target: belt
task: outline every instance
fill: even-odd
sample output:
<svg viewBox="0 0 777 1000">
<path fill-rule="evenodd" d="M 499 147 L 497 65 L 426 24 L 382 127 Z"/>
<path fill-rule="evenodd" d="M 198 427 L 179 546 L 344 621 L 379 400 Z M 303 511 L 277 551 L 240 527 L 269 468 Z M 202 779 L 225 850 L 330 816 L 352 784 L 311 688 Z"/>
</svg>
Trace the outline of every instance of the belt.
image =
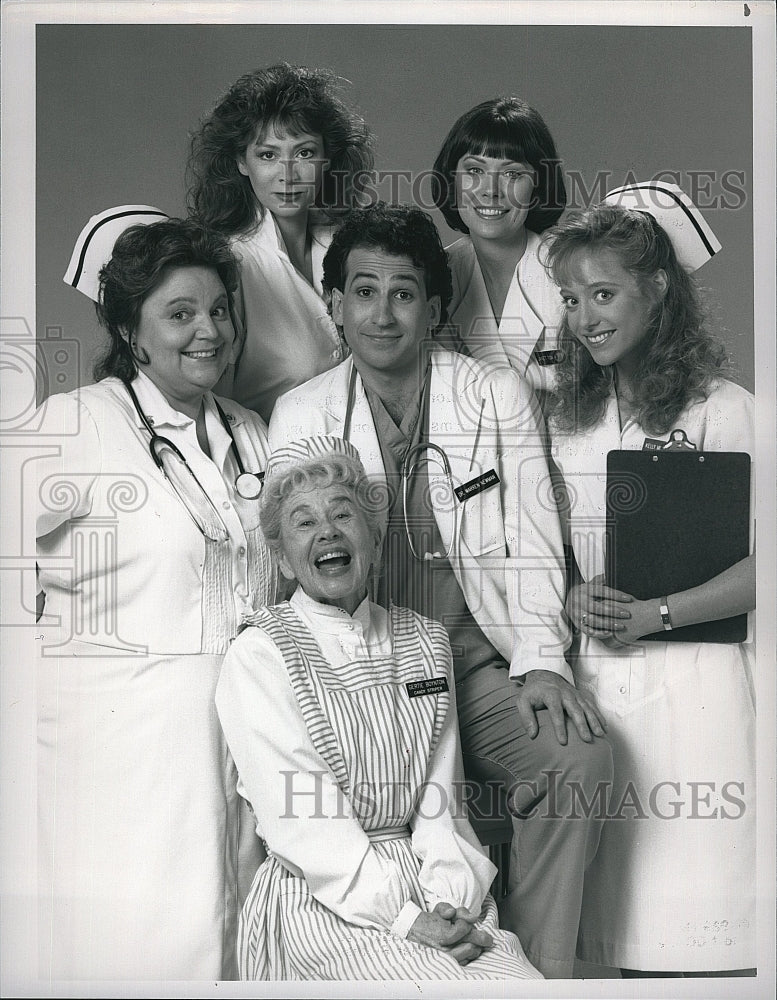
<svg viewBox="0 0 777 1000">
<path fill-rule="evenodd" d="M 412 832 L 407 824 L 402 826 L 386 827 L 381 829 L 364 831 L 372 843 L 393 840 L 405 839 L 410 837 Z"/>
</svg>

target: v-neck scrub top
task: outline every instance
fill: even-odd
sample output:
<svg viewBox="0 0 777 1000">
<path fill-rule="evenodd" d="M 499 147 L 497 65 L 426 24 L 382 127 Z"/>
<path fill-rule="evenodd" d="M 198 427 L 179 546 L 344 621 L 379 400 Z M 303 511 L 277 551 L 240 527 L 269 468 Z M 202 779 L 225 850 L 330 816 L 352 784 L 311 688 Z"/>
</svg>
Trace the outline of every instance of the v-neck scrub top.
<svg viewBox="0 0 777 1000">
<path fill-rule="evenodd" d="M 755 967 L 755 713 L 752 679 L 753 645 L 639 641 L 624 650 L 609 649 L 593 637 L 580 635 L 580 648 L 572 662 L 577 686 L 592 692 L 607 720 L 614 761 L 614 785 L 598 852 L 586 875 L 578 948 L 580 958 L 602 965 L 653 971 L 716 971 Z M 558 433 L 550 423 L 552 455 L 569 493 L 568 534 L 584 581 L 604 572 L 607 452 L 614 449 L 641 450 L 648 434 L 631 418 L 622 427 L 614 394 L 601 421 L 593 428 L 573 434 Z M 674 422 L 698 450 L 755 452 L 753 396 L 735 383 L 719 381 L 704 401 L 693 403 Z"/>
<path fill-rule="evenodd" d="M 266 211 L 257 228 L 247 235 L 233 238 L 229 244 L 239 263 L 239 286 L 235 296 L 236 332 L 235 364 L 229 367 L 217 387 L 219 392 L 257 412 L 268 423 L 276 397 L 338 364 L 347 353 L 322 296 L 323 259 L 332 239 L 333 227 L 326 225 L 311 226 L 313 286 L 294 268 L 271 212 Z"/>
<path fill-rule="evenodd" d="M 150 456 L 149 437 L 122 382 L 114 378 L 45 401 L 39 438 L 43 454 L 35 461 L 39 571 L 46 598 L 38 663 L 39 931 L 41 979 L 113 979 L 206 980 L 236 978 L 235 942 L 238 908 L 238 865 L 244 865 L 249 884 L 262 852 L 236 791 L 236 772 L 217 719 L 213 694 L 224 654 L 244 615 L 274 599 L 274 575 L 258 522 L 258 504 L 235 495 L 236 464 L 230 440 L 209 393 L 203 398 L 211 459 L 198 446 L 195 421 L 174 409 L 142 372 L 132 383 L 139 402 L 157 432 L 178 445 L 221 517 L 229 537 L 223 542 L 207 542 Z M 246 471 L 262 471 L 267 457 L 265 426 L 258 415 L 221 398 Z"/>
</svg>

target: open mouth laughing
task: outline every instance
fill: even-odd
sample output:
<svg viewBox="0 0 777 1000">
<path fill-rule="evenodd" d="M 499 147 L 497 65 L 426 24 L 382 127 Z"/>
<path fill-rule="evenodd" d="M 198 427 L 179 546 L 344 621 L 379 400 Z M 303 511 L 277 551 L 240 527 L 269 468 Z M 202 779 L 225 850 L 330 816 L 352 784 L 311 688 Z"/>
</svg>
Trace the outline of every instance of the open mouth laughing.
<svg viewBox="0 0 777 1000">
<path fill-rule="evenodd" d="M 316 557 L 314 561 L 317 570 L 326 573 L 333 573 L 347 568 L 351 562 L 351 557 L 349 553 L 343 549 L 333 549 Z"/>
</svg>

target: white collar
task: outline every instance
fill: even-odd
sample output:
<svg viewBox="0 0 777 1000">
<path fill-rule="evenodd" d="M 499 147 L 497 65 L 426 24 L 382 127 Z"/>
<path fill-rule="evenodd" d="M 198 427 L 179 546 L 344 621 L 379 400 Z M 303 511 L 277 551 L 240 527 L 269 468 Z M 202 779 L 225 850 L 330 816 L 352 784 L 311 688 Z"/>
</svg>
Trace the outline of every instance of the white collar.
<svg viewBox="0 0 777 1000">
<path fill-rule="evenodd" d="M 131 384 L 143 412 L 154 427 L 164 426 L 185 427 L 194 423 L 194 419 L 173 407 L 159 388 L 140 368 Z M 140 416 L 136 415 L 138 426 L 144 426 Z"/>
<path fill-rule="evenodd" d="M 269 210 L 264 210 L 262 216 L 258 221 L 257 227 L 245 238 L 284 255 L 288 256 L 283 239 L 274 217 Z M 320 237 L 332 229 L 331 225 L 324 223 L 315 223 L 315 213 L 310 213 L 308 227 L 313 244 L 326 250 L 326 242 Z"/>
<path fill-rule="evenodd" d="M 300 612 L 321 631 L 333 634 L 356 630 L 366 635 L 376 627 L 380 628 L 380 613 L 384 609 L 372 604 L 366 596 L 352 615 L 338 607 L 318 602 L 305 593 L 299 585 L 289 601 L 290 605 Z"/>
<path fill-rule="evenodd" d="M 155 383 L 143 371 L 139 371 L 136 377 L 131 383 L 141 409 L 156 431 L 161 427 L 186 429 L 195 425 L 195 420 L 173 407 Z M 231 444 L 231 438 L 223 423 L 216 407 L 213 395 L 209 390 L 203 394 L 204 412 L 207 432 L 213 455 L 225 455 Z M 228 421 L 233 428 L 243 423 L 243 414 L 236 414 L 230 400 L 226 400 L 223 408 Z M 135 413 L 136 425 L 142 430 L 145 426 L 140 415 Z M 220 468 L 222 463 L 217 462 Z"/>
</svg>

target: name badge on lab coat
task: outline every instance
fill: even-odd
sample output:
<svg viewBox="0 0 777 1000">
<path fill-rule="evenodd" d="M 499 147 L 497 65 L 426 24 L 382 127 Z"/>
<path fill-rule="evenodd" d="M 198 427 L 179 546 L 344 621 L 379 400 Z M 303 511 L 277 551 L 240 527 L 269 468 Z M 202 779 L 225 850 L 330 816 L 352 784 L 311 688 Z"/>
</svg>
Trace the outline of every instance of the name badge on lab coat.
<svg viewBox="0 0 777 1000">
<path fill-rule="evenodd" d="M 500 482 L 499 478 L 495 470 L 491 469 L 472 480 L 460 486 L 455 487 L 454 491 L 459 502 L 463 502 L 480 493 L 496 485 Z"/>
</svg>

